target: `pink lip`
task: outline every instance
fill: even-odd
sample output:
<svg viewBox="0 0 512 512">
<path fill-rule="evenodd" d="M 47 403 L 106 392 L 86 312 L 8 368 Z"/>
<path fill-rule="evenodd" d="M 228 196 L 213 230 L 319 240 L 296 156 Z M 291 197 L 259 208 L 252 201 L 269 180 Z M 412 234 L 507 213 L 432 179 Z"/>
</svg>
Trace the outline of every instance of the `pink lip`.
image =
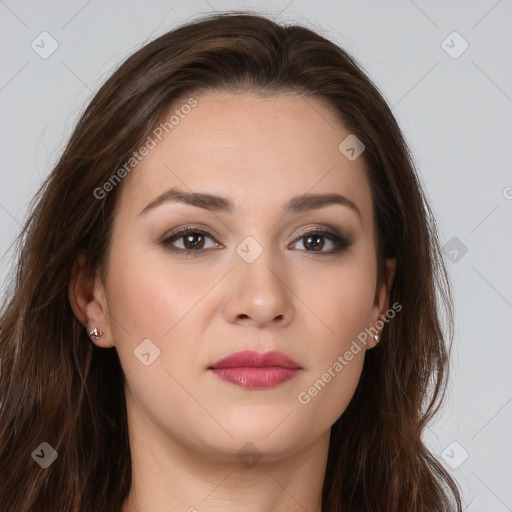
<svg viewBox="0 0 512 512">
<path fill-rule="evenodd" d="M 273 351 L 264 353 L 260 353 L 253 351 L 240 351 L 218 361 L 207 368 L 220 378 L 238 386 L 251 389 L 256 388 L 267 388 L 272 387 L 291 379 L 297 375 L 302 368 L 299 364 L 284 354 L 279 352 Z"/>
</svg>

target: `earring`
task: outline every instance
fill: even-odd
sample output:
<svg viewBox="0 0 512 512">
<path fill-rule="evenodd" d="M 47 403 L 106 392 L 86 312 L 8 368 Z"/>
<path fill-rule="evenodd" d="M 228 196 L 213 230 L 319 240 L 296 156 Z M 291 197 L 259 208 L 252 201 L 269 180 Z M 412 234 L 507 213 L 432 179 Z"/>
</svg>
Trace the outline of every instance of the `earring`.
<svg viewBox="0 0 512 512">
<path fill-rule="evenodd" d="M 375 340 L 376 343 L 380 342 L 379 341 L 379 336 L 376 334 L 373 335 L 373 336 Z"/>
<path fill-rule="evenodd" d="M 103 334 L 103 333 L 100 329 L 96 328 L 95 328 L 89 333 L 89 337 L 93 339 L 94 340 L 99 340 Z"/>
</svg>

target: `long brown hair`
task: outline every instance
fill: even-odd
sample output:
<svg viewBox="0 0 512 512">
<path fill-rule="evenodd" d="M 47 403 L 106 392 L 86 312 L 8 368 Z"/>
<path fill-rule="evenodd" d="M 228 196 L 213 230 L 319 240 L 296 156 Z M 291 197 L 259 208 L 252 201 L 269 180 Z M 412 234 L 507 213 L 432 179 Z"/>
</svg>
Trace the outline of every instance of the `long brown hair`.
<svg viewBox="0 0 512 512">
<path fill-rule="evenodd" d="M 94 191 L 103 186 L 142 144 L 178 99 L 210 89 L 229 91 L 249 90 L 269 96 L 291 91 L 321 101 L 337 114 L 341 123 L 365 144 L 364 158 L 374 204 L 379 284 L 385 281 L 385 258 L 397 257 L 397 267 L 389 302 L 402 304 L 402 312 L 384 327 L 380 344 L 367 353 L 359 385 L 348 407 L 332 428 L 323 494 L 323 511 L 445 512 L 462 510 L 458 486 L 422 441 L 422 433 L 431 417 L 437 412 L 445 392 L 453 325 L 452 296 L 435 224 L 403 135 L 384 99 L 357 63 L 343 49 L 303 26 L 283 26 L 264 17 L 248 13 L 230 12 L 205 16 L 162 35 L 133 54 L 107 80 L 84 111 L 59 160 L 31 204 L 29 216 L 16 242 L 17 264 L 0 313 L 0 502 L 4 511 L 119 512 L 131 485 L 131 465 L 124 388 L 124 375 L 115 349 L 99 349 L 89 340 L 82 324 L 73 315 L 67 294 L 73 263 L 80 252 L 85 255 L 90 270 L 105 274 L 114 208 L 123 183 L 111 188 L 106 198 L 98 201 Z M 45 441 L 58 452 L 58 459 L 45 470 L 36 463 L 32 453 Z M 450 332 L 444 333 L 443 319 Z"/>
</svg>

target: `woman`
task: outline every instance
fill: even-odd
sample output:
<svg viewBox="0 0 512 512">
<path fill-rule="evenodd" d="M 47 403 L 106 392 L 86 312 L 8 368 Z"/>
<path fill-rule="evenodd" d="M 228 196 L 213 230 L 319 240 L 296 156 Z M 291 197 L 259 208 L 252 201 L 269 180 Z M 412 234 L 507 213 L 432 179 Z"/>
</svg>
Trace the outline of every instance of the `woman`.
<svg viewBox="0 0 512 512">
<path fill-rule="evenodd" d="M 159 37 L 126 60 L 99 90 L 80 119 L 60 159 L 39 192 L 19 242 L 19 261 L 1 316 L 0 501 L 8 511 L 164 511 L 270 510 L 424 512 L 461 511 L 459 488 L 422 442 L 421 433 L 441 402 L 447 378 L 448 353 L 440 317 L 445 312 L 452 336 L 451 291 L 439 246 L 436 227 L 399 127 L 381 95 L 353 59 L 339 47 L 302 26 L 281 26 L 259 15 L 225 12 L 194 21 Z"/>
</svg>

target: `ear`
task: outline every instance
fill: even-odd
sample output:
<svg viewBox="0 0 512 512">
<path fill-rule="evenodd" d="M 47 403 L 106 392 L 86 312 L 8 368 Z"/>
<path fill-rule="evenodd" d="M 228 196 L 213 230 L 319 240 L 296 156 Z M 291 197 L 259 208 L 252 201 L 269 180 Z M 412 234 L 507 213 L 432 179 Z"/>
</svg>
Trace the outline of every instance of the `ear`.
<svg viewBox="0 0 512 512">
<path fill-rule="evenodd" d="M 99 339 L 90 339 L 94 344 L 102 348 L 107 348 L 115 346 L 112 338 L 105 289 L 98 274 L 92 275 L 87 270 L 85 255 L 81 254 L 77 256 L 72 268 L 68 292 L 71 307 L 78 320 L 82 323 L 88 334 L 96 327 L 104 333 Z"/>
<path fill-rule="evenodd" d="M 391 258 L 386 260 L 386 275 L 383 283 L 377 288 L 373 307 L 372 326 L 375 327 L 375 324 L 380 318 L 389 308 L 389 293 L 394 280 L 396 269 L 396 258 Z M 369 336 L 369 340 L 367 344 L 367 349 L 373 348 L 378 343 L 373 336 Z M 380 329 L 378 335 L 380 338 Z"/>
</svg>

